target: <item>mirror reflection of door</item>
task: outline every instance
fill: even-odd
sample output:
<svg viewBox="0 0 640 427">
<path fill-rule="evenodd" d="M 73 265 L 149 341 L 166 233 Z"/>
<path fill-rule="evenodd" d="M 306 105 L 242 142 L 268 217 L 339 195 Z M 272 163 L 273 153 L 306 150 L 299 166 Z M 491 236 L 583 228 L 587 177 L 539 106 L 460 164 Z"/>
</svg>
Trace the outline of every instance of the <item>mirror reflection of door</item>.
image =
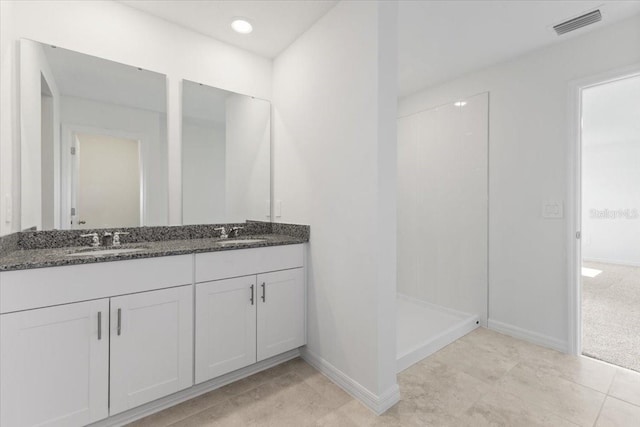
<svg viewBox="0 0 640 427">
<path fill-rule="evenodd" d="M 72 195 L 75 211 L 72 217 L 72 228 L 77 229 L 121 227 L 136 227 L 142 225 L 142 191 L 140 141 L 106 135 L 83 133 L 75 133 L 75 148 L 72 152 L 74 171 L 72 181 Z"/>
</svg>

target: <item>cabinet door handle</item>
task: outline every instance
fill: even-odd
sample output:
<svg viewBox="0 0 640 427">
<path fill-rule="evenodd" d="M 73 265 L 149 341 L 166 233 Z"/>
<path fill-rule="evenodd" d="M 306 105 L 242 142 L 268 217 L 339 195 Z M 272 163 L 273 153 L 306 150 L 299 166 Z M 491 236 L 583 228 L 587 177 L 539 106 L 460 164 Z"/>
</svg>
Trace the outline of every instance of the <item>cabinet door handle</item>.
<svg viewBox="0 0 640 427">
<path fill-rule="evenodd" d="M 261 286 L 262 288 L 262 297 L 261 297 L 263 302 L 266 302 L 266 296 L 265 283 L 263 282 Z"/>
<path fill-rule="evenodd" d="M 102 312 L 98 312 L 97 320 L 98 324 L 98 340 L 101 340 L 102 338 Z"/>
<path fill-rule="evenodd" d="M 121 334 L 121 308 L 118 308 L 117 313 L 117 335 L 120 336 Z"/>
<path fill-rule="evenodd" d="M 251 298 L 250 296 L 251 305 L 254 305 L 254 285 L 252 284 L 250 288 L 251 290 Z"/>
</svg>

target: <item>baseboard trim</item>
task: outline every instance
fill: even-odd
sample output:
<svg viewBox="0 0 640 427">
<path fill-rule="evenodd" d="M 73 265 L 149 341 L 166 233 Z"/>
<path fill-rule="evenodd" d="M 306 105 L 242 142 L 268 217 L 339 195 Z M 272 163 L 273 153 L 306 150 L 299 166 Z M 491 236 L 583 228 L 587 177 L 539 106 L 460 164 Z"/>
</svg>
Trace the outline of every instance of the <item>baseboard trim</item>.
<svg viewBox="0 0 640 427">
<path fill-rule="evenodd" d="M 307 349 L 303 348 L 301 352 L 301 357 L 312 366 L 349 394 L 358 400 L 371 410 L 378 415 L 383 413 L 397 403 L 400 399 L 400 393 L 398 385 L 396 384 L 380 395 L 376 395 L 328 362 Z"/>
<path fill-rule="evenodd" d="M 609 264 L 625 266 L 634 267 L 640 267 L 640 262 L 626 261 L 615 260 L 595 258 L 591 258 L 583 257 L 583 262 L 591 262 Z"/>
<path fill-rule="evenodd" d="M 542 334 L 528 330 L 519 327 L 495 320 L 489 319 L 488 322 L 488 328 L 504 334 L 546 347 L 566 353 L 568 352 L 568 342 L 564 341 Z"/>
<path fill-rule="evenodd" d="M 479 317 L 469 315 L 467 319 L 462 319 L 455 325 L 443 331 L 434 337 L 423 343 L 402 354 L 397 356 L 397 372 L 399 373 L 445 347 L 479 327 Z"/>
<path fill-rule="evenodd" d="M 281 354 L 211 380 L 148 403 L 89 425 L 89 427 L 105 427 L 122 426 L 196 397 L 226 385 L 300 356 L 300 349 L 295 349 Z"/>
</svg>

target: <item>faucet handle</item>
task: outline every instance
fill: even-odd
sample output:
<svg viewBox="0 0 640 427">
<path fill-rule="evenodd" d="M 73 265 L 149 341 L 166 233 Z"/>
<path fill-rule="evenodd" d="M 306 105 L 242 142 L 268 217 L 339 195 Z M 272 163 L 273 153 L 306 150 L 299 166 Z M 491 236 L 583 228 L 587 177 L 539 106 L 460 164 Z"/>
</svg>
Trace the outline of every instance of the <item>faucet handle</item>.
<svg viewBox="0 0 640 427">
<path fill-rule="evenodd" d="M 92 239 L 91 246 L 93 247 L 97 247 L 100 245 L 100 241 L 98 235 L 99 234 L 95 232 L 93 233 L 82 234 L 80 237 L 91 237 Z"/>
<path fill-rule="evenodd" d="M 113 241 L 112 245 L 114 246 L 118 246 L 121 244 L 120 239 L 120 235 L 127 235 L 131 233 L 127 232 L 114 232 L 113 235 Z"/>
<path fill-rule="evenodd" d="M 216 228 L 213 230 L 220 231 L 220 238 L 224 238 L 223 239 L 228 237 L 225 227 L 224 226 L 222 227 Z"/>
<path fill-rule="evenodd" d="M 239 233 L 240 230 L 244 228 L 245 227 L 238 226 L 236 227 L 232 227 L 229 233 L 229 235 L 233 236 L 234 237 L 238 237 Z"/>
</svg>

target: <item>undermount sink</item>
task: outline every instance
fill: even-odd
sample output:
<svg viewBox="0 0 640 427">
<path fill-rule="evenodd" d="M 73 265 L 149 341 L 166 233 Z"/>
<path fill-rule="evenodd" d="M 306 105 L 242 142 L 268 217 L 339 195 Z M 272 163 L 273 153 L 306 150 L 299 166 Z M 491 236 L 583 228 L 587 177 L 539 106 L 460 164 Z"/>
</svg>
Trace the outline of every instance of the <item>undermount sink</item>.
<svg viewBox="0 0 640 427">
<path fill-rule="evenodd" d="M 265 239 L 230 239 L 228 240 L 227 240 L 216 242 L 221 245 L 244 244 L 249 244 L 263 242 L 267 240 Z"/>
<path fill-rule="evenodd" d="M 146 248 L 119 248 L 117 249 L 106 249 L 102 250 L 84 249 L 80 251 L 75 253 L 67 254 L 67 256 L 75 257 L 76 256 L 97 256 L 116 255 L 121 254 L 142 251 Z"/>
</svg>

